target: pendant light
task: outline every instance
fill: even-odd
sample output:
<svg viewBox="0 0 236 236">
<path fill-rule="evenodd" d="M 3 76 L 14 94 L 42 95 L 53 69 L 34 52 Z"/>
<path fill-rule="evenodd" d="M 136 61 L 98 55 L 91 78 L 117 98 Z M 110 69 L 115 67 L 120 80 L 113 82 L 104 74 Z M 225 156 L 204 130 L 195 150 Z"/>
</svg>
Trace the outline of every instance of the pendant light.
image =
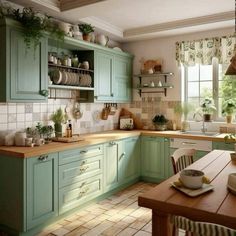
<svg viewBox="0 0 236 236">
<path fill-rule="evenodd" d="M 235 42 L 234 49 L 234 53 L 233 51 L 234 56 L 231 58 L 230 62 L 231 62 L 229 66 L 226 71 L 225 75 L 236 75 L 236 44 Z M 236 39 L 236 0 L 235 1 L 235 29 L 234 36 Z"/>
</svg>

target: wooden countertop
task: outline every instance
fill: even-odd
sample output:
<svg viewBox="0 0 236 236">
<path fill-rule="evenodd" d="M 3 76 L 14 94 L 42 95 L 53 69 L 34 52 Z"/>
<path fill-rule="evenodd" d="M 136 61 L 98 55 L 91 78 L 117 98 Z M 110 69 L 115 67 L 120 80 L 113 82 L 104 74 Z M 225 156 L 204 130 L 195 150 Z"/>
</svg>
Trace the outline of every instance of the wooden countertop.
<svg viewBox="0 0 236 236">
<path fill-rule="evenodd" d="M 0 154 L 5 155 L 18 157 L 23 158 L 37 156 L 49 153 L 57 152 L 69 149 L 77 148 L 81 148 L 85 146 L 94 145 L 114 140 L 117 140 L 137 136 L 141 135 L 146 136 L 174 138 L 180 138 L 200 140 L 219 141 L 224 141 L 224 136 L 227 134 L 222 134 L 215 136 L 193 135 L 187 134 L 183 134 L 179 131 L 160 131 L 138 130 L 127 131 L 117 130 L 111 130 L 113 131 L 100 132 L 91 134 L 83 135 L 79 136 L 85 139 L 82 141 L 71 143 L 66 143 L 52 142 L 52 143 L 37 147 L 18 147 L 14 146 L 12 147 L 4 146 L 0 146 Z"/>
</svg>

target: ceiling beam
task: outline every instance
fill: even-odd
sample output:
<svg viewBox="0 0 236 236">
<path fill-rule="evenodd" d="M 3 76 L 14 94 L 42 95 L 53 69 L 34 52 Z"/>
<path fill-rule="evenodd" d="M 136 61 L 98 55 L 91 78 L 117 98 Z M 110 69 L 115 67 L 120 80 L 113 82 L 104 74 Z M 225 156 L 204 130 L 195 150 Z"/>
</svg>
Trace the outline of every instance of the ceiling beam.
<svg viewBox="0 0 236 236">
<path fill-rule="evenodd" d="M 124 37 L 127 38 L 135 36 L 148 34 L 155 33 L 163 31 L 172 30 L 183 28 L 196 26 L 214 23 L 227 21 L 235 19 L 235 12 L 233 11 L 229 11 L 231 12 L 226 12 L 205 16 L 192 18 L 188 19 L 180 20 L 169 22 L 158 24 L 141 27 L 130 29 L 124 31 Z"/>
<path fill-rule="evenodd" d="M 81 7 L 89 5 L 100 2 L 104 1 L 106 0 L 60 0 L 60 7 L 61 11 L 65 11 Z"/>
</svg>

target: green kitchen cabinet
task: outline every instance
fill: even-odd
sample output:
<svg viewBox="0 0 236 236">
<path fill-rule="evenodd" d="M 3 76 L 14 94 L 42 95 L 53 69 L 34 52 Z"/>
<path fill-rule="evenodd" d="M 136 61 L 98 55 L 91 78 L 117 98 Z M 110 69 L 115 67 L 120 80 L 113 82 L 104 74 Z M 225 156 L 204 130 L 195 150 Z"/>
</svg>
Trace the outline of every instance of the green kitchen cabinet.
<svg viewBox="0 0 236 236">
<path fill-rule="evenodd" d="M 119 170 L 120 170 L 119 176 L 119 180 L 123 183 L 129 182 L 133 180 L 138 179 L 140 175 L 140 141 L 139 137 L 134 137 L 123 140 L 123 149 L 124 151 L 120 158 L 120 166 Z"/>
<path fill-rule="evenodd" d="M 119 186 L 119 163 L 122 158 L 124 154 L 122 141 L 110 141 L 112 142 L 105 143 L 104 146 L 104 160 L 104 188 L 105 192 L 112 190 L 117 187 Z"/>
<path fill-rule="evenodd" d="M 142 179 L 156 182 L 160 182 L 167 178 L 169 174 L 168 168 L 169 148 L 169 141 L 167 138 L 153 137 L 145 136 L 147 137 L 142 137 L 141 146 L 141 175 Z"/>
<path fill-rule="evenodd" d="M 114 100 L 114 93 L 113 89 L 114 85 L 113 86 L 114 61 L 114 57 L 113 55 L 106 52 L 98 51 L 96 51 L 95 54 L 95 69 L 94 67 L 95 75 L 94 74 L 95 97 L 96 101 L 110 101 Z"/>
<path fill-rule="evenodd" d="M 51 154 L 27 158 L 14 157 L 1 155 L 0 162 L 1 169 L 0 174 L 0 187 L 2 194 L 0 194 L 0 227 L 4 226 L 4 230 L 9 229 L 9 235 L 35 235 L 34 231 L 28 234 L 28 231 L 33 230 L 40 225 L 44 224 L 58 215 L 58 154 L 56 153 Z"/>
<path fill-rule="evenodd" d="M 132 66 L 132 59 L 128 57 L 116 56 L 114 58 L 114 78 L 113 82 L 114 86 L 114 100 L 117 102 L 130 102 L 131 100 L 131 90 Z"/>
<path fill-rule="evenodd" d="M 0 99 L 1 102 L 42 102 L 47 100 L 47 96 L 44 96 L 47 89 L 47 45 L 47 41 L 46 37 L 41 39 L 39 44 L 35 49 L 32 43 L 31 48 L 27 48 L 21 28 L 18 23 L 17 26 L 13 26 L 1 20 L 0 25 L 0 32 L 1 36 L 0 43 L 1 50 L 0 59 L 0 74 L 1 78 L 0 85 L 1 88 Z"/>
<path fill-rule="evenodd" d="M 26 207 L 27 215 L 27 230 L 28 230 L 58 215 L 58 155 L 59 154 L 55 153 L 27 159 L 26 168 L 27 184 L 26 182 L 27 190 L 26 195 L 27 203 Z"/>
<path fill-rule="evenodd" d="M 105 51 L 95 51 L 95 67 L 94 69 L 95 73 L 94 77 L 95 95 L 95 101 L 100 102 L 127 102 L 131 101 L 131 88 L 132 66 L 132 57 L 128 56 L 123 56 L 112 53 Z"/>
<path fill-rule="evenodd" d="M 225 150 L 234 151 L 235 149 L 234 143 L 218 142 L 214 142 L 212 143 L 213 149 L 213 150 L 216 149 L 221 150 Z"/>
</svg>

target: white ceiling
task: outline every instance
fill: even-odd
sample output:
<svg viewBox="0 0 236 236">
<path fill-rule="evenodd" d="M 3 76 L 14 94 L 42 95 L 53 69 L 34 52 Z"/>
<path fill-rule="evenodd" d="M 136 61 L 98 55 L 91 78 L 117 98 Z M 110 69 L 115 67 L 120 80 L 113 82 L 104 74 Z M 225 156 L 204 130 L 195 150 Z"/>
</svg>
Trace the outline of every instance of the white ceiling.
<svg viewBox="0 0 236 236">
<path fill-rule="evenodd" d="M 108 0 L 82 7 L 61 12 L 59 6 L 59 0 L 10 0 L 13 2 L 20 4 L 33 6 L 59 18 L 69 22 L 78 23 L 80 21 L 93 24 L 97 29 L 107 33 L 116 40 L 121 41 L 129 41 L 147 38 L 200 31 L 220 28 L 233 27 L 235 15 L 234 12 L 235 5 L 234 0 L 147 0 Z"/>
</svg>

